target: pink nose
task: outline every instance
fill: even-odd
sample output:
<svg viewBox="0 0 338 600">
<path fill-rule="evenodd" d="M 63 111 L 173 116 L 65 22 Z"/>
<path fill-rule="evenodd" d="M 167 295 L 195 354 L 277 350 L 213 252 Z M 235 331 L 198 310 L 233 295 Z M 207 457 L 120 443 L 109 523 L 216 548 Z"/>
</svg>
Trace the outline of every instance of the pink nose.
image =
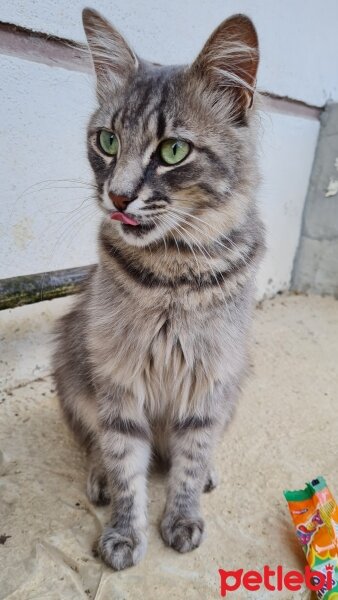
<svg viewBox="0 0 338 600">
<path fill-rule="evenodd" d="M 125 210 L 130 200 L 128 197 L 121 195 L 117 195 L 112 192 L 108 192 L 110 193 L 108 194 L 114 205 L 119 211 L 121 211 Z"/>
</svg>

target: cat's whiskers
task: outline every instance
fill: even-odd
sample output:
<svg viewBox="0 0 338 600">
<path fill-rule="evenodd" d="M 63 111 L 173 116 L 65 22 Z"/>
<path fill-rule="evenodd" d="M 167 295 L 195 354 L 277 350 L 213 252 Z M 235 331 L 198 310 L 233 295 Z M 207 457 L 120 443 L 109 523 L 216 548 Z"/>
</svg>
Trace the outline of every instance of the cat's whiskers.
<svg viewBox="0 0 338 600">
<path fill-rule="evenodd" d="M 94 183 L 89 182 L 79 179 L 46 179 L 34 183 L 27 187 L 16 199 L 16 200 L 8 214 L 8 221 L 9 227 L 13 222 L 13 216 L 18 210 L 18 203 L 23 202 L 21 206 L 25 206 L 27 196 L 31 196 L 36 193 L 53 190 L 64 189 L 77 189 L 86 191 L 91 190 L 98 192 L 98 186 Z M 48 185 L 51 183 L 59 183 L 57 182 L 75 184 L 77 185 L 65 186 L 58 186 Z M 53 205 L 64 202 L 64 198 L 59 198 L 57 199 L 53 199 Z M 30 216 L 36 216 L 34 215 L 41 211 L 37 208 L 35 212 L 31 212 L 31 206 L 30 208 Z M 49 184 L 43 187 L 37 187 L 45 184 Z"/>
<path fill-rule="evenodd" d="M 75 225 L 82 225 L 88 218 L 96 213 L 96 207 L 92 205 L 87 205 L 89 206 L 82 207 L 82 212 L 79 214 L 71 214 L 65 221 L 62 226 L 62 230 L 60 234 L 57 238 L 52 248 L 49 261 L 54 258 L 57 246 L 61 246 L 68 234 L 69 230 L 74 228 L 74 234 L 72 237 L 72 241 L 77 232 L 75 229 Z"/>
<path fill-rule="evenodd" d="M 177 227 L 177 223 L 175 220 L 175 224 L 170 220 L 170 216 L 168 214 L 168 218 L 166 220 L 167 223 L 170 228 L 169 233 L 171 235 L 175 242 L 178 252 L 179 256 L 181 254 L 180 251 L 179 246 L 176 239 L 171 230 L 175 230 L 178 235 L 180 239 L 181 237 L 186 244 L 187 244 L 191 251 L 194 257 L 197 267 L 199 274 L 199 281 L 201 281 L 201 272 L 200 265 L 192 245 L 191 245 L 189 241 L 184 238 Z"/>
<path fill-rule="evenodd" d="M 86 182 L 82 180 L 72 179 L 47 179 L 36 182 L 28 187 L 17 197 L 16 201 L 20 201 L 24 196 L 33 194 L 33 193 L 47 190 L 60 189 L 86 189 L 90 188 L 98 191 L 98 186 L 92 182 Z M 50 185 L 54 183 L 64 183 L 77 184 L 73 186 L 56 186 Z M 39 188 L 36 186 L 46 185 L 44 184 L 48 184 L 43 188 Z"/>
<path fill-rule="evenodd" d="M 207 254 L 208 256 L 210 261 L 209 265 L 208 265 L 212 272 L 215 280 L 222 295 L 224 301 L 224 305 L 223 305 L 227 312 L 231 323 L 234 324 L 234 323 L 230 310 L 228 306 L 228 301 L 225 296 L 224 292 L 219 281 L 216 273 L 211 265 L 211 261 L 213 260 L 211 256 L 207 251 L 205 247 L 201 243 L 200 245 L 200 249 L 203 254 L 203 249 Z M 226 283 L 223 275 L 220 270 L 218 272 L 221 277 L 224 284 L 226 285 Z M 233 300 L 233 296 L 232 296 L 231 292 L 228 291 L 229 297 L 231 301 Z"/>
<path fill-rule="evenodd" d="M 53 246 L 50 253 L 48 257 L 48 261 L 54 260 L 56 253 L 56 246 L 60 246 L 60 242 L 62 238 L 64 239 L 66 233 L 67 232 L 63 231 Z M 76 223 L 77 223 L 82 226 L 83 221 L 93 214 L 91 212 L 87 210 L 85 214 L 81 214 L 81 215 L 78 220 L 74 222 L 72 220 L 71 226 L 72 226 Z M 42 275 L 40 290 L 41 294 L 43 293 L 43 289 L 45 280 L 47 273 Z M 73 241 L 74 240 L 74 236 L 72 236 L 71 240 Z M 69 248 L 70 243 L 69 241 L 67 248 Z M 94 207 L 90 206 L 92 207 L 85 207 L 88 209 Z"/>
<path fill-rule="evenodd" d="M 206 249 L 204 245 L 200 241 L 195 238 L 185 230 L 181 224 L 181 228 L 185 231 L 185 233 L 195 240 L 195 242 L 204 256 L 206 252 L 210 262 L 208 265 L 212 272 L 215 280 L 220 290 L 224 300 L 225 307 L 228 313 L 230 322 L 233 324 L 234 323 L 228 305 L 228 301 L 225 297 L 224 292 L 218 280 L 218 278 L 211 264 L 213 259 Z M 233 299 L 233 294 L 228 290 L 229 297 L 232 302 Z M 219 273 L 222 279 L 224 284 L 226 284 L 223 274 L 219 271 Z"/>
<path fill-rule="evenodd" d="M 81 204 L 73 209 L 65 212 L 61 211 L 57 211 L 48 214 L 56 215 L 60 214 L 66 216 L 59 217 L 61 218 L 55 220 L 43 230 L 43 235 L 49 231 L 52 228 L 56 226 L 63 226 L 67 224 L 70 217 L 76 212 L 82 211 L 86 208 L 90 208 L 91 207 L 96 210 L 95 198 L 93 196 L 89 196 L 81 199 Z M 90 205 L 83 206 L 85 202 L 91 202 Z M 33 215 L 36 213 L 32 213 Z"/>
<path fill-rule="evenodd" d="M 200 250 L 206 252 L 211 263 L 213 259 L 209 252 L 207 250 L 203 243 L 195 239 L 195 243 L 199 246 Z M 217 276 L 216 276 L 215 272 L 212 267 L 210 263 L 209 265 L 210 269 L 211 269 L 215 279 L 219 285 Z M 226 284 L 223 274 L 219 271 L 218 271 L 222 279 L 224 284 Z M 232 301 L 233 298 L 231 292 L 229 292 L 229 296 Z M 191 225 L 191 224 L 184 220 L 183 219 L 183 223 L 186 224 Z M 224 295 L 223 294 L 224 300 L 226 302 Z M 186 231 L 187 235 L 190 233 Z"/>
<path fill-rule="evenodd" d="M 220 242 L 220 240 L 214 239 L 209 235 L 211 241 L 223 247 L 227 250 L 233 253 L 237 256 L 237 252 L 244 257 L 248 256 L 248 253 L 246 251 L 242 251 L 236 243 L 223 232 L 219 230 L 215 227 L 202 219 L 192 214 L 182 210 L 176 207 L 171 207 L 172 211 L 178 214 L 184 215 L 190 218 L 196 219 L 208 227 L 212 229 L 222 237 L 226 239 L 236 250 L 229 248 Z M 197 228 L 191 223 L 188 224 L 193 227 L 202 234 L 205 234 L 202 230 Z"/>
<path fill-rule="evenodd" d="M 212 272 L 214 279 L 217 284 L 219 288 L 225 304 L 226 304 L 226 299 L 224 293 L 218 280 L 218 278 L 213 268 L 211 262 L 212 264 L 213 259 L 204 246 L 192 234 L 185 229 L 181 223 L 177 224 L 177 226 L 195 243 L 202 253 L 206 259 L 208 264 L 208 258 L 210 262 L 208 266 Z M 224 284 L 225 282 L 223 275 L 221 274 Z"/>
<path fill-rule="evenodd" d="M 236 250 L 234 250 L 228 247 L 219 240 L 214 238 L 209 235 L 208 237 L 211 243 L 216 244 L 221 247 L 222 247 L 229 252 L 231 252 L 236 256 L 240 255 L 240 257 L 244 257 L 248 256 L 247 251 L 242 251 L 237 244 L 226 235 L 210 225 L 206 221 L 205 224 L 213 229 L 217 232 L 231 244 Z M 193 228 L 201 234 L 205 236 L 206 232 L 203 231 L 195 225 L 191 223 L 186 219 L 185 221 L 189 226 Z M 186 214 L 190 218 L 196 218 L 195 216 L 189 213 L 185 213 L 175 209 L 173 210 L 178 214 Z"/>
<path fill-rule="evenodd" d="M 59 214 L 70 215 L 74 213 L 75 212 L 82 210 L 82 207 L 83 209 L 85 203 L 90 201 L 93 203 L 92 206 L 93 206 L 95 200 L 95 197 L 91 196 L 88 196 L 84 198 L 81 198 L 81 203 L 73 209 L 65 211 L 55 211 L 48 214 Z"/>
</svg>

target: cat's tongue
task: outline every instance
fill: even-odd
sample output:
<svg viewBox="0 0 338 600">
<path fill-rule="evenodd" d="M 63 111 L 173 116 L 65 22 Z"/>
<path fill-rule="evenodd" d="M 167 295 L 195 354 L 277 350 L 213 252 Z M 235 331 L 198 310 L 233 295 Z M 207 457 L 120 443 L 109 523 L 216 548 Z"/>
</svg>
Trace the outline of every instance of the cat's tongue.
<svg viewBox="0 0 338 600">
<path fill-rule="evenodd" d="M 112 220 L 116 220 L 128 225 L 137 226 L 140 224 L 135 220 L 132 218 L 121 212 L 115 212 L 111 214 L 111 218 Z"/>
</svg>

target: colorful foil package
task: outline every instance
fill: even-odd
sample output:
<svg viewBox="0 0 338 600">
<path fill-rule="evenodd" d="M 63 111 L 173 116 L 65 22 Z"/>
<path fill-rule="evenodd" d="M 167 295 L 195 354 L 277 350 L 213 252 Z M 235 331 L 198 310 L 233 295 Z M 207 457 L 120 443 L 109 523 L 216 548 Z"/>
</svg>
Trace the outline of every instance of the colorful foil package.
<svg viewBox="0 0 338 600">
<path fill-rule="evenodd" d="M 285 491 L 284 494 L 295 526 L 298 539 L 302 547 L 311 570 L 315 572 L 313 578 L 315 582 L 317 572 L 323 576 L 316 579 L 324 582 L 318 590 L 317 595 L 320 600 L 338 600 L 338 507 L 323 477 L 319 477 L 306 484 L 306 489 L 294 491 Z"/>
</svg>

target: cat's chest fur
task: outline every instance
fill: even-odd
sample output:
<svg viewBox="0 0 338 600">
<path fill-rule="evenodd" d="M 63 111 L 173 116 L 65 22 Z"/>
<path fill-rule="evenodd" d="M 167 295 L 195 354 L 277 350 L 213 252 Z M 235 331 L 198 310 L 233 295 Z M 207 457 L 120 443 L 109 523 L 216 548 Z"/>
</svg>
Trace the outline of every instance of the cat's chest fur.
<svg viewBox="0 0 338 600">
<path fill-rule="evenodd" d="M 89 329 L 89 346 L 95 361 L 95 369 L 100 377 L 128 388 L 154 419 L 168 413 L 177 414 L 186 412 L 189 407 L 193 410 L 200 406 L 202 397 L 207 402 L 208 395 L 219 381 L 226 383 L 244 359 L 242 344 L 238 343 L 241 334 L 230 311 L 224 308 L 220 309 L 210 306 L 198 306 L 187 308 L 185 296 L 176 292 L 170 296 L 153 293 L 140 294 L 139 302 L 124 304 L 116 291 L 108 307 L 106 302 L 105 308 L 95 319 L 95 325 Z"/>
</svg>

